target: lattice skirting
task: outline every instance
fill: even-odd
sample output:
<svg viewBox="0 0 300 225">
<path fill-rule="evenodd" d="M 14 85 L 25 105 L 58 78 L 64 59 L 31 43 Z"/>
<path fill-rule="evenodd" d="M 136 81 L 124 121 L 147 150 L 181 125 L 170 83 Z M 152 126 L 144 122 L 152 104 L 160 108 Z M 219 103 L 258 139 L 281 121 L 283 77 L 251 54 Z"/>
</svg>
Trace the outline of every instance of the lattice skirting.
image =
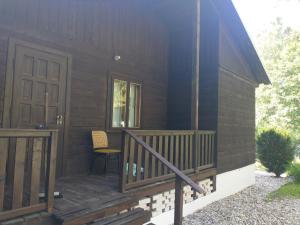
<svg viewBox="0 0 300 225">
<path fill-rule="evenodd" d="M 175 196 L 175 189 L 171 189 L 173 190 L 168 191 L 155 195 L 154 196 L 145 198 L 139 201 L 138 207 L 152 212 L 152 217 L 154 217 L 171 210 L 174 208 Z M 185 204 L 193 201 L 203 196 L 203 194 L 194 193 L 191 188 L 191 187 L 187 185 L 187 186 L 184 187 L 184 200 Z M 206 179 L 197 183 L 206 191 L 205 195 L 212 193 L 213 189 L 213 180 L 211 179 Z"/>
</svg>

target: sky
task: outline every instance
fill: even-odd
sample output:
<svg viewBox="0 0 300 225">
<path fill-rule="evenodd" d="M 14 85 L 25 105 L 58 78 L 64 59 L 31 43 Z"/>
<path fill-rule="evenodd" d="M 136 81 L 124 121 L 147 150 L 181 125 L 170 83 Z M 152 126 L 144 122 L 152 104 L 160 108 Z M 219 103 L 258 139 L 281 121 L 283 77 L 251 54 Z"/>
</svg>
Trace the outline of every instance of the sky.
<svg viewBox="0 0 300 225">
<path fill-rule="evenodd" d="M 270 27 L 271 23 L 277 19 L 275 18 L 281 17 L 284 24 L 293 28 L 300 30 L 300 0 L 232 0 L 248 32 L 251 39 L 255 41 L 255 39 L 258 35 L 266 30 Z"/>
</svg>

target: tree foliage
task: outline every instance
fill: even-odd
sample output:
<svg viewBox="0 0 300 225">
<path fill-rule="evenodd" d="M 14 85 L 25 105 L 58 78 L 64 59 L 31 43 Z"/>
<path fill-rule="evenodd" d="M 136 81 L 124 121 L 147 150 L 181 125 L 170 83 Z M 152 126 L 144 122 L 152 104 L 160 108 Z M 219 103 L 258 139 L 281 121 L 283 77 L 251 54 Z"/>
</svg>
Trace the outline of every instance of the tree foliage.
<svg viewBox="0 0 300 225">
<path fill-rule="evenodd" d="M 273 85 L 261 86 L 257 91 L 257 127 L 277 127 L 286 129 L 297 138 L 300 139 L 300 57 L 300 31 L 292 29 L 283 25 L 280 19 L 277 19 L 277 21 L 273 23 L 272 29 L 270 31 L 263 34 L 258 38 L 258 51 L 267 72 Z"/>
</svg>

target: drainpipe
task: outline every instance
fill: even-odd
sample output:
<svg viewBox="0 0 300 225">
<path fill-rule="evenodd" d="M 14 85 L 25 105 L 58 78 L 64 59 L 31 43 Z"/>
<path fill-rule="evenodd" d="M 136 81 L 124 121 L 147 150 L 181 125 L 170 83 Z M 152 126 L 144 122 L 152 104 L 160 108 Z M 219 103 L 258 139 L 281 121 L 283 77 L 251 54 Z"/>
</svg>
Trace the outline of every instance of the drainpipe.
<svg viewBox="0 0 300 225">
<path fill-rule="evenodd" d="M 194 4 L 195 4 L 194 24 L 193 41 L 193 51 L 194 49 L 193 64 L 192 85 L 192 89 L 191 104 L 192 102 L 191 108 L 192 106 L 191 113 L 191 129 L 194 130 L 198 130 L 199 126 L 199 89 L 200 57 L 200 0 L 195 0 Z"/>
</svg>

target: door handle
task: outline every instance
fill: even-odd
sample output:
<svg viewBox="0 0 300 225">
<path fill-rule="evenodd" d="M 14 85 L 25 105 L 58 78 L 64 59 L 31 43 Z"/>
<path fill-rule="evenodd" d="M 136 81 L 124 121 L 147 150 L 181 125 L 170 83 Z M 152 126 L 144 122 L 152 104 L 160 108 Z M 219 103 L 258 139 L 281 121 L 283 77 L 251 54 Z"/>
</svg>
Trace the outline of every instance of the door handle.
<svg viewBox="0 0 300 225">
<path fill-rule="evenodd" d="M 63 123 L 63 116 L 62 115 L 58 115 L 57 118 L 57 125 L 62 125 Z"/>
</svg>

